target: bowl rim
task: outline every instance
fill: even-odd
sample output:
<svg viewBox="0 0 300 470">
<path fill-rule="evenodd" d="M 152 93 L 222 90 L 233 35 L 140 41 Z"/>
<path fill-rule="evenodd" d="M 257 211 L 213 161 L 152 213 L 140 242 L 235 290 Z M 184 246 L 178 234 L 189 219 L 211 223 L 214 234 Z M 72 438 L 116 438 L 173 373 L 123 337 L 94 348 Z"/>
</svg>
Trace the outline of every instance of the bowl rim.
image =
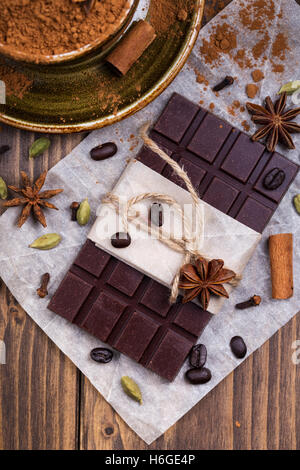
<svg viewBox="0 0 300 470">
<path fill-rule="evenodd" d="M 105 39 L 103 40 L 97 39 L 83 46 L 78 49 L 59 54 L 49 55 L 42 55 L 37 58 L 34 54 L 29 53 L 15 49 L 10 46 L 4 45 L 0 42 L 0 54 L 15 61 L 38 65 L 57 65 L 62 63 L 66 63 L 81 58 L 82 56 L 94 51 L 97 48 L 103 47 L 107 45 L 109 48 L 112 41 L 126 30 L 137 8 L 139 0 L 130 0 L 131 3 L 124 13 L 123 18 L 115 32 Z"/>
<path fill-rule="evenodd" d="M 78 124 L 39 124 L 20 119 L 17 119 L 0 113 L 0 120 L 1 122 L 20 129 L 41 133 L 54 134 L 69 134 L 81 132 L 87 132 L 108 126 L 118 122 L 134 114 L 142 109 L 152 102 L 156 98 L 171 84 L 183 67 L 191 53 L 198 36 L 201 26 L 204 10 L 205 0 L 196 0 L 195 10 L 192 18 L 191 27 L 185 41 L 173 63 L 156 84 L 145 94 L 137 100 L 116 113 L 90 121 Z"/>
</svg>

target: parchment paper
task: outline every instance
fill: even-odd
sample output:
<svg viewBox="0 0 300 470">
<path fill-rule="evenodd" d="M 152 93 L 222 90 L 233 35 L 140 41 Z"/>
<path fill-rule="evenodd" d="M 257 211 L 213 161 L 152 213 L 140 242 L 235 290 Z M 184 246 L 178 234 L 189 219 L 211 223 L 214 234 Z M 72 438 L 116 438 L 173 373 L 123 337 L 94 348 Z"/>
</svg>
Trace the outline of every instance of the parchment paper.
<svg viewBox="0 0 300 470">
<path fill-rule="evenodd" d="M 257 33 L 244 30 L 239 21 L 240 0 L 235 0 L 202 31 L 189 62 L 167 91 L 153 103 L 133 117 L 111 127 L 94 132 L 49 172 L 45 187 L 64 187 L 65 192 L 58 196 L 54 202 L 60 207 L 60 212 L 48 211 L 48 232 L 60 232 L 63 236 L 63 241 L 57 249 L 47 252 L 38 252 L 27 248 L 28 244 L 45 231 L 30 222 L 26 223 L 19 231 L 14 224 L 20 209 L 9 209 L 0 219 L 0 275 L 20 304 L 36 322 L 89 379 L 96 388 L 140 437 L 149 444 L 163 433 L 241 363 L 231 355 L 229 344 L 231 337 L 238 334 L 243 336 L 248 346 L 248 355 L 257 349 L 299 311 L 299 289 L 296 281 L 294 297 L 287 301 L 276 301 L 271 299 L 269 260 L 266 241 L 271 233 L 293 232 L 295 236 L 295 280 L 300 278 L 299 217 L 292 205 L 292 197 L 300 191 L 300 177 L 292 186 L 264 233 L 260 244 L 244 273 L 244 280 L 233 293 L 220 314 L 216 315 L 200 339 L 208 348 L 208 366 L 214 375 L 210 383 L 200 386 L 191 386 L 183 380 L 186 365 L 171 385 L 124 356 L 116 354 L 114 361 L 104 366 L 92 362 L 89 358 L 91 348 L 101 345 L 99 341 L 47 310 L 48 299 L 40 300 L 35 293 L 42 274 L 47 271 L 51 273 L 50 297 L 54 292 L 85 240 L 95 218 L 96 210 L 103 195 L 114 186 L 125 166 L 126 160 L 136 154 L 141 143 L 130 135 L 136 135 L 142 123 L 155 120 L 174 91 L 181 93 L 197 103 L 201 97 L 206 105 L 215 102 L 215 113 L 239 127 L 241 122 L 226 111 L 226 107 L 235 99 L 245 102 L 244 84 L 250 82 L 250 71 L 244 72 L 233 62 L 226 58 L 219 68 L 211 69 L 204 65 L 199 54 L 202 39 L 208 35 L 211 27 L 225 14 L 238 31 L 239 45 L 248 50 L 258 40 Z M 300 7 L 292 0 L 276 1 L 277 13 L 282 6 L 282 19 L 275 19 L 269 30 L 271 37 L 281 31 L 289 35 L 290 47 L 286 60 L 285 72 L 281 75 L 273 73 L 267 59 L 264 66 L 266 78 L 262 84 L 261 96 L 268 94 L 274 95 L 282 84 L 290 80 L 298 79 L 300 48 L 299 30 L 300 18 Z M 82 199 L 88 196 L 93 210 L 91 224 L 81 229 L 76 223 L 69 221 L 69 201 Z M 220 93 L 220 97 L 216 98 L 209 88 L 204 92 L 203 85 L 197 83 L 194 71 L 195 64 L 213 85 L 228 72 L 240 78 L 233 87 Z M 96 163 L 89 158 L 89 150 L 100 143 L 115 140 L 119 147 L 119 153 L 110 160 Z M 129 375 L 139 383 L 145 403 L 141 406 L 124 395 L 120 387 L 121 375 Z M 263 304 L 257 309 L 239 312 L 234 309 L 234 304 L 256 293 L 263 296 Z M 297 163 L 299 158 L 300 138 L 299 134 L 294 140 L 299 150 L 289 151 L 283 148 L 279 150 Z M 250 3 L 254 0 L 244 0 L 243 4 Z"/>
</svg>

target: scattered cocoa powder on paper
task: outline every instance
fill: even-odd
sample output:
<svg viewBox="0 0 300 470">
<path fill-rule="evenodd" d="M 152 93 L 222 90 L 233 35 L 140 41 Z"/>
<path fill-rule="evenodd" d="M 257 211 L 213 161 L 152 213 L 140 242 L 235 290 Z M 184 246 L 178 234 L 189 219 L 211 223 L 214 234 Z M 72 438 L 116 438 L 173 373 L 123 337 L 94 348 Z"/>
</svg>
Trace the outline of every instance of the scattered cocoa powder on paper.
<svg viewBox="0 0 300 470">
<path fill-rule="evenodd" d="M 284 72 L 284 65 L 277 62 L 281 62 L 285 60 L 286 56 L 286 52 L 290 50 L 290 49 L 287 36 L 282 32 L 277 34 L 274 40 L 272 45 L 271 58 L 272 68 L 273 72 L 277 73 L 281 73 Z"/>
<path fill-rule="evenodd" d="M 270 45 L 270 39 L 269 32 L 265 31 L 262 38 L 252 47 L 252 52 L 253 58 L 257 61 L 260 59 L 266 60 L 266 52 Z"/>
<path fill-rule="evenodd" d="M 258 87 L 256 84 L 247 84 L 246 87 L 246 93 L 249 99 L 254 99 L 257 94 L 259 88 Z"/>
<path fill-rule="evenodd" d="M 252 31 L 262 31 L 269 25 L 274 21 L 276 15 L 275 4 L 274 0 L 252 0 L 251 4 L 247 3 L 239 10 L 239 15 L 242 25 L 246 28 Z"/>
<path fill-rule="evenodd" d="M 264 74 L 261 70 L 257 69 L 253 71 L 252 70 L 251 76 L 252 74 L 252 78 L 255 83 L 259 82 L 264 79 Z"/>
<path fill-rule="evenodd" d="M 278 59 L 283 60 L 285 59 L 285 52 L 289 50 L 288 40 L 285 34 L 281 32 L 277 34 L 273 42 L 272 47 L 272 55 L 273 57 Z"/>
<path fill-rule="evenodd" d="M 242 69 L 248 69 L 252 67 L 252 61 L 247 55 L 245 49 L 238 49 L 235 56 L 233 57 L 235 61 L 239 66 Z"/>
<path fill-rule="evenodd" d="M 275 0 L 253 0 L 250 4 L 242 2 L 239 6 L 239 20 L 247 35 L 247 30 L 256 32 L 259 39 L 252 47 L 251 51 L 247 51 L 239 46 L 238 41 L 238 32 L 242 26 L 229 22 L 226 14 L 220 16 L 222 22 L 217 25 L 213 25 L 209 37 L 204 39 L 200 48 L 201 55 L 205 63 L 211 65 L 212 67 L 220 65 L 223 55 L 227 54 L 243 69 L 247 70 L 257 66 L 258 61 L 266 61 L 270 46 L 271 39 L 267 29 L 272 26 L 276 19 Z M 285 53 L 288 48 L 288 42 L 286 37 L 283 33 L 279 33 L 275 39 L 271 52 L 271 59 L 274 71 L 281 72 L 283 67 L 282 64 L 278 64 L 277 60 L 283 61 L 285 57 Z"/>
<path fill-rule="evenodd" d="M 200 51 L 204 60 L 207 64 L 214 65 L 218 65 L 220 61 L 224 54 L 229 54 L 232 50 L 236 48 L 237 44 L 236 35 L 234 29 L 228 24 L 224 23 L 222 24 L 218 24 L 213 26 L 213 31 L 208 39 L 204 38 L 201 46 Z"/>
<path fill-rule="evenodd" d="M 249 132 L 250 128 L 250 126 L 248 122 L 249 121 L 243 120 L 245 121 L 241 121 L 243 122 L 241 123 L 243 127 L 246 132 Z"/>
<path fill-rule="evenodd" d="M 196 68 L 194 68 L 194 72 L 196 76 L 196 79 L 197 83 L 202 84 L 206 86 L 210 85 L 209 84 L 209 81 L 206 79 L 204 75 L 199 72 Z"/>
</svg>

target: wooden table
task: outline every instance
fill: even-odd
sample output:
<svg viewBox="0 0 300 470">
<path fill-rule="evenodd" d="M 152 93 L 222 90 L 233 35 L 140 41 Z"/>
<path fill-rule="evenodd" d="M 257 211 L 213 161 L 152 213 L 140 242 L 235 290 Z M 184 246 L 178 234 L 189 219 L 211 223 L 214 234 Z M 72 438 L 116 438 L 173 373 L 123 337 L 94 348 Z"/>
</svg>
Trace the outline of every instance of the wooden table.
<svg viewBox="0 0 300 470">
<path fill-rule="evenodd" d="M 300 315 L 296 316 L 269 341 L 248 359 L 166 433 L 149 447 L 135 434 L 111 408 L 89 382 L 39 328 L 17 303 L 0 279 L 0 339 L 5 341 L 7 349 L 7 365 L 0 365 L 0 449 L 150 449 L 300 449 L 300 366 L 295 366 L 292 361 L 292 343 L 300 337 Z M 2 126 L 0 143 L 8 143 L 14 149 L 0 160 L 0 174 L 11 184 L 19 184 L 19 170 L 28 171 L 31 176 L 37 176 L 42 170 L 55 164 L 83 139 L 84 135 L 52 136 L 51 152 L 30 163 L 27 157 L 28 146 L 37 138 L 33 134 Z M 230 1 L 208 0 L 205 15 L 206 22 Z"/>
</svg>

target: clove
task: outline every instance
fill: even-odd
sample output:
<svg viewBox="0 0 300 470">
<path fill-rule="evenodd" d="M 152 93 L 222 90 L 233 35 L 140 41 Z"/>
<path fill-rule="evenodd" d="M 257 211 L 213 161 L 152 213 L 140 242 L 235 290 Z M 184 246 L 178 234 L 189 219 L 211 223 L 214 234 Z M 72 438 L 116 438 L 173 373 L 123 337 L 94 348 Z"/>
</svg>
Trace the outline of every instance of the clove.
<svg viewBox="0 0 300 470">
<path fill-rule="evenodd" d="M 218 84 L 213 87 L 213 91 L 216 92 L 218 92 L 231 85 L 234 83 L 234 78 L 231 76 L 226 76 L 225 79 Z"/>
<path fill-rule="evenodd" d="M 250 298 L 250 299 L 244 302 L 240 303 L 236 305 L 236 308 L 241 310 L 246 309 L 252 307 L 256 307 L 260 305 L 261 301 L 262 300 L 260 296 L 256 295 Z"/>
<path fill-rule="evenodd" d="M 48 291 L 47 289 L 50 279 L 50 275 L 49 273 L 45 273 L 42 277 L 41 283 L 41 287 L 37 289 L 37 293 L 40 298 L 43 298 L 47 296 L 48 295 Z"/>
<path fill-rule="evenodd" d="M 71 213 L 71 219 L 72 221 L 76 221 L 77 219 L 77 212 L 79 208 L 80 204 L 80 203 L 75 201 L 70 205 Z"/>
</svg>

